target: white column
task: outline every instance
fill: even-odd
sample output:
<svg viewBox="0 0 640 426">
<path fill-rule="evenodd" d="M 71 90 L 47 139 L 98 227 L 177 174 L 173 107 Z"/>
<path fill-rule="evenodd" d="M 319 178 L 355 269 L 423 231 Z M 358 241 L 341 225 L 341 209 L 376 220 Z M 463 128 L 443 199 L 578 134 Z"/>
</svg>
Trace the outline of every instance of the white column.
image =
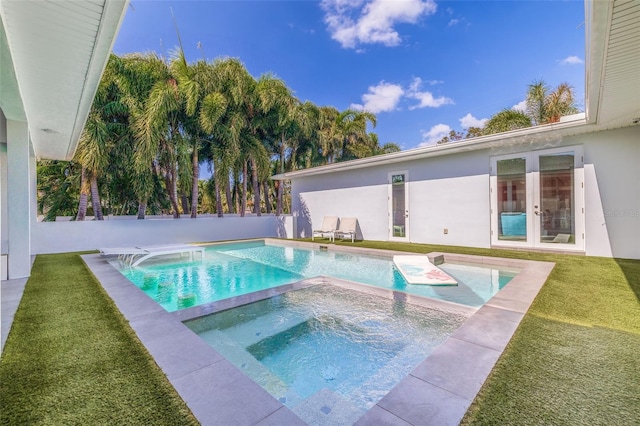
<svg viewBox="0 0 640 426">
<path fill-rule="evenodd" d="M 30 181 L 31 177 L 30 169 L 33 163 L 30 154 L 30 149 L 28 127 L 26 122 L 7 120 L 7 184 L 8 238 L 8 279 L 29 277 L 31 267 L 31 217 L 34 213 L 31 208 L 32 185 Z"/>
<path fill-rule="evenodd" d="M 6 209 L 7 203 L 7 169 L 6 146 L 7 141 L 6 128 L 6 120 L 2 110 L 0 108 L 0 280 L 7 280 L 7 246 L 8 232 L 6 216 L 7 217 Z"/>
</svg>

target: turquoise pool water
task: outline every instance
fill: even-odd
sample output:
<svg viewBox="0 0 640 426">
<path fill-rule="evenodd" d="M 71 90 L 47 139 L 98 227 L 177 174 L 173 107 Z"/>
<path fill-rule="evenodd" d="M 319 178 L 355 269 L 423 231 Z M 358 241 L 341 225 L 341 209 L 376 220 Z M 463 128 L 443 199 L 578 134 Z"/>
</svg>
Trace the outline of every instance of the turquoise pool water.
<svg viewBox="0 0 640 426">
<path fill-rule="evenodd" d="M 125 276 L 166 309 L 172 311 L 257 291 L 321 275 L 329 276 L 476 307 L 482 306 L 517 274 L 517 270 L 502 268 L 481 267 L 472 265 L 444 264 L 439 266 L 459 282 L 459 286 L 443 286 L 409 285 L 395 268 L 390 258 L 367 256 L 332 251 L 310 250 L 288 247 L 266 245 L 261 241 L 210 246 L 206 250 L 205 259 L 192 261 L 174 260 L 150 262 L 132 269 L 112 262 Z"/>
<path fill-rule="evenodd" d="M 205 341 L 309 424 L 317 424 L 318 410 L 321 410 L 323 419 L 331 424 L 351 424 L 375 404 L 439 345 L 465 320 L 466 316 L 436 310 L 329 285 L 317 285 L 196 319 L 184 323 Z"/>
</svg>

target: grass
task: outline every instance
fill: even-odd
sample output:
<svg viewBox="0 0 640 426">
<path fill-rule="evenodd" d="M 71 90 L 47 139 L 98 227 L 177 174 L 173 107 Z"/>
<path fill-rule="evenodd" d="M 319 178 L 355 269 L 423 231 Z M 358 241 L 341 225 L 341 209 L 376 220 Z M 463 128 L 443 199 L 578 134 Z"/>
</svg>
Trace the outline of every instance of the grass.
<svg viewBox="0 0 640 426">
<path fill-rule="evenodd" d="M 355 246 L 418 252 L 439 251 L 556 262 L 555 268 L 463 420 L 463 424 L 588 424 L 592 425 L 636 424 L 640 422 L 640 324 L 640 261 L 525 252 L 385 242 L 356 242 Z M 76 254 L 38 256 L 28 283 L 0 364 L 0 424 L 95 424 L 99 423 L 152 424 L 192 424 L 196 422 L 93 277 L 85 268 Z"/>
<path fill-rule="evenodd" d="M 86 268 L 77 254 L 38 255 L 3 352 L 0 367 L 0 424 L 83 424 L 139 424 L 172 425 L 198 424 L 188 408 L 176 393 L 99 284 Z"/>
</svg>

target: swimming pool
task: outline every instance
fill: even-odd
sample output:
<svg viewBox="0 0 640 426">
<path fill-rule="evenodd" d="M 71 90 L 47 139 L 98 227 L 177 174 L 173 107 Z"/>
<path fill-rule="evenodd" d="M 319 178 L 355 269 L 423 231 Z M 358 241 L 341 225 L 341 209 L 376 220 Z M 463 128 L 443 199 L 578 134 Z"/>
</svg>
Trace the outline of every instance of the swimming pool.
<svg viewBox="0 0 640 426">
<path fill-rule="evenodd" d="M 370 294 L 365 286 L 359 291 L 327 284 L 313 286 L 185 322 L 188 327 L 307 423 L 313 424 L 319 407 L 325 419 L 334 424 L 352 424 L 374 405 L 467 319 L 468 315 L 449 312 Z"/>
<path fill-rule="evenodd" d="M 528 309 L 554 267 L 554 263 L 501 258 L 440 253 L 429 253 L 433 257 L 443 257 L 445 262 L 477 264 L 505 265 L 520 272 L 499 293 L 480 308 L 442 302 L 397 291 L 364 285 L 370 293 L 415 304 L 435 307 L 471 316 L 426 358 L 360 419 L 363 424 L 378 424 L 391 420 L 401 423 L 420 424 L 427 418 L 434 424 L 458 424 Z M 185 402 L 202 424 L 218 424 L 225 419 L 243 424 L 256 424 L 266 420 L 272 424 L 300 424 L 296 415 L 185 326 L 184 322 L 212 313 L 224 311 L 292 289 L 301 289 L 319 283 L 330 283 L 349 288 L 358 285 L 334 279 L 318 277 L 190 308 L 168 312 L 144 294 L 122 274 L 113 274 L 113 262 L 99 254 L 87 254 L 82 258 Z M 322 399 L 308 398 L 305 406 L 318 421 L 341 413 L 341 408 L 327 403 L 330 393 L 321 391 Z M 267 244 L 298 245 L 309 248 L 322 247 L 317 244 L 266 239 Z M 341 246 L 334 249 L 344 251 L 376 251 L 362 248 Z M 390 255 L 394 253 L 380 251 L 381 255 Z M 311 402 L 319 402 L 311 408 Z"/>
<path fill-rule="evenodd" d="M 459 286 L 445 286 L 409 285 L 394 267 L 391 258 L 371 256 L 330 250 L 315 250 L 268 244 L 261 240 L 257 241 L 213 245 L 207 248 L 204 260 L 186 261 L 182 259 L 147 263 L 135 268 L 130 268 L 112 261 L 112 265 L 169 312 L 254 292 L 317 276 L 329 276 L 356 282 L 479 308 L 509 282 L 518 273 L 517 269 L 501 267 L 492 267 L 464 264 L 445 263 L 438 266 L 459 282 Z"/>
</svg>

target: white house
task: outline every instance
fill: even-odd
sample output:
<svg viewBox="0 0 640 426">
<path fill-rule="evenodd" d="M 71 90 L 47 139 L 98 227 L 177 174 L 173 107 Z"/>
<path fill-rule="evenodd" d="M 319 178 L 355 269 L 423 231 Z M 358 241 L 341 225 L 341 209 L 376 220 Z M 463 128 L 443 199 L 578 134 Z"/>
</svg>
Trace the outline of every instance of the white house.
<svg viewBox="0 0 640 426">
<path fill-rule="evenodd" d="M 586 1 L 587 67 L 586 114 L 552 125 L 332 165 L 275 177 L 292 180 L 295 236 L 309 236 L 313 224 L 320 224 L 324 215 L 357 216 L 360 222 L 360 238 L 488 247 L 542 248 L 608 256 L 640 258 L 640 16 L 640 5 L 636 0 Z M 72 158 L 115 38 L 127 8 L 128 0 L 94 0 L 63 2 L 0 0 L 0 261 L 2 279 L 28 277 L 34 254 L 93 249 L 104 246 L 292 235 L 289 218 L 219 218 L 172 221 L 106 221 L 41 223 L 36 221 L 36 158 L 66 160 Z"/>
<path fill-rule="evenodd" d="M 462 246 L 546 250 L 601 256 L 640 259 L 640 1 L 586 1 L 586 113 L 563 118 L 559 123 L 340 163 L 277 175 L 274 179 L 291 180 L 295 237 L 310 236 L 326 214 L 359 218 L 359 238 Z"/>
</svg>

